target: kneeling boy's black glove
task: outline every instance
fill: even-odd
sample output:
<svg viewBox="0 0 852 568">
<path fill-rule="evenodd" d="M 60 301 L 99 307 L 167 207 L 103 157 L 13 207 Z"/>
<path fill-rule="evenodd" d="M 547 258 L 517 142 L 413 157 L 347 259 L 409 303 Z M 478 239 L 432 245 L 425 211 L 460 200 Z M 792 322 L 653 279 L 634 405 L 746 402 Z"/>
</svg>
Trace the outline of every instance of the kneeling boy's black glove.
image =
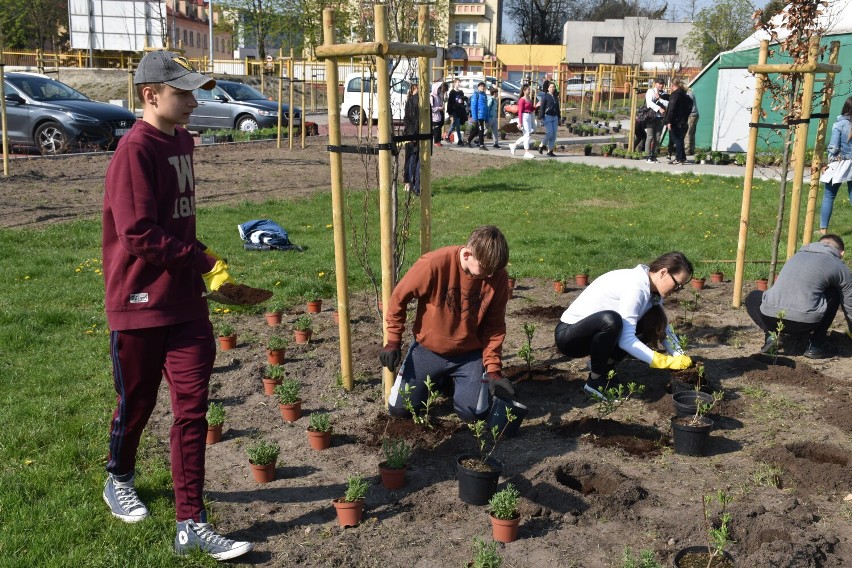
<svg viewBox="0 0 852 568">
<path fill-rule="evenodd" d="M 401 361 L 401 349 L 399 343 L 392 343 L 387 343 L 379 353 L 379 358 L 382 365 L 391 371 L 394 371 Z"/>
</svg>

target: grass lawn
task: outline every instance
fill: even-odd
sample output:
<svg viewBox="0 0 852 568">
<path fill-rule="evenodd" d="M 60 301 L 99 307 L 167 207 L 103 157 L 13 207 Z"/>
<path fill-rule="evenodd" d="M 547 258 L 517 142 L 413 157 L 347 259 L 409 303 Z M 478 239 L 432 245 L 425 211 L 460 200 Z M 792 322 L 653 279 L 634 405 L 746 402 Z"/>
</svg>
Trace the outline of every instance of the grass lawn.
<svg viewBox="0 0 852 568">
<path fill-rule="evenodd" d="M 131 527 L 111 518 L 101 498 L 109 421 L 114 403 L 100 269 L 100 223 L 89 221 L 53 225 L 37 230 L 0 230 L 0 270 L 4 285 L 0 300 L 0 373 L 0 566 L 213 566 L 217 562 L 204 558 L 177 559 L 170 550 L 175 531 L 168 461 L 152 440 L 144 440 L 140 459 L 146 472 L 138 487 L 154 513 L 150 520 Z M 485 171 L 477 176 L 440 180 L 434 191 L 433 246 L 463 243 L 470 231 L 480 224 L 496 224 L 506 233 L 511 249 L 510 271 L 514 276 L 550 278 L 572 275 L 588 267 L 593 278 L 607 270 L 632 266 L 678 248 L 694 261 L 698 272 L 706 274 L 719 267 L 732 276 L 734 266 L 704 261 L 736 258 L 742 180 L 609 169 L 536 161 Z M 232 274 L 241 282 L 274 290 L 277 302 L 298 303 L 308 291 L 317 287 L 327 300 L 334 293 L 334 257 L 329 194 L 306 200 L 199 209 L 199 237 L 230 260 Z M 236 230 L 237 224 L 260 216 L 277 220 L 288 230 L 294 243 L 308 247 L 304 253 L 244 252 Z M 747 257 L 768 260 L 776 210 L 777 183 L 755 183 Z M 375 272 L 379 274 L 377 213 L 372 209 L 368 250 Z M 369 283 L 351 253 L 349 277 L 353 289 L 365 289 Z M 767 264 L 749 264 L 745 278 L 753 279 L 767 271 Z M 362 210 L 362 194 L 348 196 L 355 212 Z M 419 249 L 415 241 L 405 263 L 410 264 Z M 420 218 L 411 220 L 415 237 Z"/>
</svg>

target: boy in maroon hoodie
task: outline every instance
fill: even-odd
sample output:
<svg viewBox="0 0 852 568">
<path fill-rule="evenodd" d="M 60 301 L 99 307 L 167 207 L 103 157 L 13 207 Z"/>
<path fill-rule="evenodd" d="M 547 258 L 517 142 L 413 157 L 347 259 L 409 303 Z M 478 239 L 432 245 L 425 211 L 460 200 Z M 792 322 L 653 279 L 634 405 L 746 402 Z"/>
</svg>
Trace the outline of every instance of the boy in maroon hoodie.
<svg viewBox="0 0 852 568">
<path fill-rule="evenodd" d="M 153 51 L 143 57 L 133 78 L 144 115 L 121 140 L 106 172 L 102 238 L 106 312 L 110 331 L 110 351 L 117 402 L 110 429 L 108 475 L 103 494 L 113 516 L 131 524 L 147 518 L 148 510 L 134 489 L 136 457 L 141 434 L 153 410 L 162 378 L 169 384 L 174 418 L 170 433 L 170 457 L 176 505 L 177 531 L 174 548 L 179 555 L 197 548 L 219 560 L 234 558 L 252 550 L 252 543 L 235 541 L 219 536 L 207 522 L 202 497 L 203 492 L 208 385 L 215 357 L 214 339 L 204 292 L 216 290 L 227 281 L 233 283 L 224 261 L 197 239 L 193 163 L 193 137 L 183 128 L 197 104 L 192 91 L 197 88 L 212 89 L 216 81 L 195 71 L 184 58 L 167 51 Z"/>
<path fill-rule="evenodd" d="M 401 361 L 401 343 L 405 326 L 407 304 L 417 298 L 417 312 L 413 327 L 414 339 L 394 383 L 388 403 L 391 415 L 403 416 L 407 414 L 404 392 L 405 386 L 411 386 L 410 403 L 419 412 L 428 397 L 427 378 L 431 378 L 439 389 L 448 381 L 454 382 L 454 408 L 460 418 L 470 421 L 484 417 L 497 387 L 512 397 L 515 393 L 510 381 L 502 376 L 502 345 L 506 335 L 505 310 L 509 296 L 508 277 L 505 270 L 509 252 L 508 245 L 502 232 L 495 226 L 484 226 L 475 230 L 464 246 L 449 246 L 425 254 L 411 267 L 395 288 L 386 311 L 387 341 L 379 356 L 381 364 L 393 372 Z"/>
</svg>

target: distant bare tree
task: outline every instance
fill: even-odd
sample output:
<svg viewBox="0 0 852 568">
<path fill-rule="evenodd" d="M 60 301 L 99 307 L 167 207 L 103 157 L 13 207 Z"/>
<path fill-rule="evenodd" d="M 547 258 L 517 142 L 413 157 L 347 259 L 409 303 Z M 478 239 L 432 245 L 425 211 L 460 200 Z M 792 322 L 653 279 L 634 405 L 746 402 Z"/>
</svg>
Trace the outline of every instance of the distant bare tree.
<svg viewBox="0 0 852 568">
<path fill-rule="evenodd" d="M 564 23 L 570 19 L 575 19 L 583 13 L 583 7 L 578 0 L 507 0 L 505 6 L 505 14 L 515 25 L 517 29 L 517 42 L 524 44 L 543 45 L 562 44 L 562 30 Z"/>
</svg>

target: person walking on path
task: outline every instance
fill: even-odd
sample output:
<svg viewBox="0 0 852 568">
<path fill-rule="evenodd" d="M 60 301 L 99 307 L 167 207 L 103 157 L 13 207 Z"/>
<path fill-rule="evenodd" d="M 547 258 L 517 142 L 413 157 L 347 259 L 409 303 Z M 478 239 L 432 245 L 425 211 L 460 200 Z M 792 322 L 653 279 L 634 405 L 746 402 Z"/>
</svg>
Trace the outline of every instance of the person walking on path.
<svg viewBox="0 0 852 568">
<path fill-rule="evenodd" d="M 400 417 L 408 416 L 410 407 L 419 413 L 430 394 L 426 382 L 431 379 L 439 390 L 448 380 L 454 383 L 453 404 L 457 414 L 464 422 L 484 418 L 489 408 L 490 400 L 498 389 L 513 397 L 514 388 L 510 381 L 502 376 L 502 347 L 506 334 L 505 313 L 510 291 L 505 267 L 508 261 L 509 249 L 505 238 L 496 226 L 483 226 L 473 231 L 465 245 L 444 247 L 421 256 L 397 284 L 386 307 L 387 342 L 379 354 L 381 364 L 393 372 L 402 361 L 388 400 L 389 414 Z M 414 338 L 403 361 L 401 351 L 409 301 L 418 300 L 412 331 Z"/>
<path fill-rule="evenodd" d="M 498 96 L 499 90 L 495 87 L 491 87 L 487 98 L 488 112 L 488 128 L 490 129 L 493 141 L 493 148 L 500 148 L 499 141 L 499 137 L 498 120 L 497 120 L 500 103 Z"/>
<path fill-rule="evenodd" d="M 659 144 L 662 130 L 663 122 L 662 118 L 665 112 L 668 102 L 662 98 L 663 92 L 663 80 L 660 78 L 655 78 L 652 87 L 646 93 L 646 106 L 655 112 L 654 118 L 645 122 L 646 139 L 645 144 L 645 148 L 647 156 L 645 161 L 652 162 L 656 162 Z"/>
<path fill-rule="evenodd" d="M 687 94 L 685 90 L 681 79 L 675 78 L 673 82 L 674 89 L 670 97 L 666 111 L 665 118 L 665 122 L 668 128 L 670 138 L 674 147 L 674 164 L 682 164 L 686 163 L 685 138 L 688 128 L 688 120 L 692 105 L 692 101 Z"/>
<path fill-rule="evenodd" d="M 540 109 L 541 115 L 543 119 L 545 130 L 545 136 L 539 146 L 539 154 L 541 154 L 547 149 L 547 155 L 551 157 L 555 157 L 554 151 L 557 139 L 557 130 L 560 113 L 559 103 L 555 94 L 555 83 L 549 83 L 547 91 L 543 93 Z"/>
<path fill-rule="evenodd" d="M 509 144 L 510 153 L 514 156 L 516 149 L 519 144 L 523 144 L 525 152 L 522 158 L 529 159 L 533 159 L 534 155 L 529 151 L 532 140 L 531 138 L 534 127 L 534 120 L 535 106 L 531 99 L 531 92 L 529 84 L 524 84 L 521 89 L 521 93 L 518 100 L 518 113 L 519 125 L 522 128 L 523 134 L 518 140 L 513 143 Z"/>
<path fill-rule="evenodd" d="M 444 94 L 446 91 L 446 84 L 442 81 L 438 81 L 432 84 L 430 96 L 431 118 L 431 122 L 433 134 L 433 141 L 435 146 L 442 146 L 442 131 L 445 120 L 444 113 Z"/>
<path fill-rule="evenodd" d="M 182 127 L 198 104 L 192 93 L 196 89 L 212 90 L 216 81 L 195 71 L 185 58 L 163 50 L 146 53 L 135 70 L 134 83 L 144 114 L 121 139 L 106 171 L 102 232 L 106 314 L 110 330 L 110 352 L 117 403 L 110 426 L 107 478 L 102 496 L 113 516 L 131 524 L 144 520 L 150 514 L 134 487 L 139 440 L 156 404 L 159 387 L 164 376 L 171 392 L 173 420 L 170 432 L 170 459 L 177 520 L 174 548 L 181 556 L 197 549 L 221 561 L 237 557 L 252 550 L 253 543 L 232 540 L 217 534 L 208 522 L 203 497 L 209 383 L 216 355 L 205 290 L 216 291 L 225 283 L 233 283 L 223 259 L 197 239 L 192 136 Z"/>
<path fill-rule="evenodd" d="M 452 86 L 452 90 L 449 91 L 447 103 L 447 114 L 453 119 L 446 140 L 451 143 L 451 135 L 454 131 L 456 135 L 456 144 L 460 146 L 464 145 L 461 127 L 467 119 L 467 113 L 464 100 L 464 94 L 460 87 L 460 79 L 454 79 Z"/>
<path fill-rule="evenodd" d="M 846 183 L 850 204 L 852 204 L 852 97 L 848 97 L 845 102 L 832 128 L 831 136 L 827 151 L 829 162 L 828 166 L 821 176 L 820 181 L 824 183 L 824 193 L 820 213 L 820 233 L 826 235 L 832 213 L 835 199 L 842 184 Z"/>
<path fill-rule="evenodd" d="M 818 242 L 806 244 L 785 263 L 774 284 L 767 292 L 754 290 L 745 298 L 746 311 L 755 323 L 764 333 L 764 344 L 760 351 L 768 355 L 789 349 L 787 337 L 806 337 L 810 340 L 803 356 L 814 359 L 822 359 L 832 356 L 836 350 L 828 343 L 827 334 L 841 304 L 849 333 L 852 338 L 852 274 L 843 260 L 845 245 L 840 236 L 828 234 L 822 237 Z M 784 321 L 780 336 L 772 336 L 779 331 L 779 321 Z"/>
<path fill-rule="evenodd" d="M 685 151 L 686 155 L 695 155 L 695 148 L 696 130 L 699 117 L 699 113 L 694 92 L 692 88 L 687 88 L 687 94 L 692 102 L 692 108 L 688 118 L 688 126 L 685 144 Z"/>
<path fill-rule="evenodd" d="M 688 368 L 693 363 L 675 340 L 674 331 L 667 326 L 662 306 L 663 299 L 680 290 L 690 282 L 694 267 L 682 252 L 674 251 L 660 256 L 648 266 L 641 264 L 634 268 L 611 271 L 594 280 L 564 311 L 555 330 L 555 343 L 560 352 L 572 358 L 591 356 L 591 370 L 583 389 L 593 396 L 602 398 L 605 390 L 613 381 L 614 365 L 628 354 L 654 368 L 678 370 Z M 654 351 L 647 345 L 648 341 L 655 344 L 661 340 L 667 354 Z M 650 339 L 638 331 L 644 327 L 652 331 Z"/>
<path fill-rule="evenodd" d="M 473 93 L 470 100 L 471 116 L 474 125 L 468 139 L 468 146 L 471 147 L 475 136 L 478 138 L 478 146 L 480 150 L 487 150 L 484 141 L 486 123 L 489 117 L 488 98 L 486 91 L 486 85 L 484 81 L 478 82 L 477 91 Z"/>
<path fill-rule="evenodd" d="M 419 140 L 405 142 L 405 158 L 403 174 L 404 187 L 406 191 L 413 191 L 415 195 L 420 195 L 420 179 Z M 416 83 L 411 85 L 405 107 L 404 114 L 404 135 L 420 135 L 419 98 L 419 88 Z"/>
</svg>

